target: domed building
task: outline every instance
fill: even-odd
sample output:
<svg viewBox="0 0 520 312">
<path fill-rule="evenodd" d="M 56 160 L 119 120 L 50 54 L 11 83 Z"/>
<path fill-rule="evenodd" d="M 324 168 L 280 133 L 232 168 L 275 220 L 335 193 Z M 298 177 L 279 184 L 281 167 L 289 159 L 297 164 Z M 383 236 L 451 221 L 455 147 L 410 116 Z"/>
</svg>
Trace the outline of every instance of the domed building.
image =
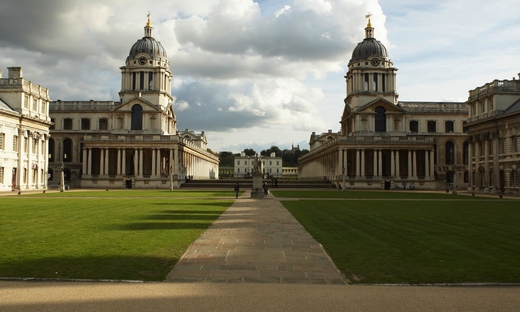
<svg viewBox="0 0 520 312">
<path fill-rule="evenodd" d="M 394 189 L 412 186 L 423 189 L 443 189 L 456 185 L 460 188 L 467 187 L 468 173 L 466 169 L 467 161 L 467 136 L 463 129 L 463 123 L 467 116 L 468 110 L 464 103 L 452 102 L 399 102 L 396 86 L 397 70 L 394 66 L 384 45 L 374 37 L 374 30 L 369 19 L 365 31 L 365 38 L 353 49 L 346 76 L 346 96 L 339 131 L 335 132 L 331 130 L 320 134 L 313 132 L 310 138 L 310 153 L 299 159 L 299 179 L 328 179 L 339 188 L 350 189 Z"/>
<path fill-rule="evenodd" d="M 166 51 L 159 41 L 153 37 L 153 28 L 149 19 L 144 28 L 144 36 L 131 46 L 125 65 L 120 68 L 122 77 L 119 102 L 109 101 L 66 101 L 58 100 L 50 104 L 50 115 L 54 124 L 49 142 L 49 171 L 51 178 L 49 186 L 58 185 L 60 181 L 59 173 L 65 172 L 65 184 L 75 187 L 110 188 L 176 188 L 187 179 L 218 179 L 218 156 L 207 150 L 207 140 L 203 131 L 199 135 L 188 129 L 178 132 L 171 91 L 172 75 Z"/>
</svg>

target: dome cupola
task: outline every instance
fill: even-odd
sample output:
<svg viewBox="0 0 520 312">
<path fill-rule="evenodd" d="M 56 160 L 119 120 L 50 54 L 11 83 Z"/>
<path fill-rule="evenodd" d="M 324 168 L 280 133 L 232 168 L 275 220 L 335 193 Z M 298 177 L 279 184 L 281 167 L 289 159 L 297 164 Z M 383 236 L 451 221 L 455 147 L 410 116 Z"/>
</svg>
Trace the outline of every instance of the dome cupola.
<svg viewBox="0 0 520 312">
<path fill-rule="evenodd" d="M 155 40 L 152 33 L 153 31 L 148 13 L 148 21 L 144 29 L 144 37 L 140 39 L 131 47 L 127 61 L 134 59 L 137 55 L 142 54 L 146 54 L 151 58 L 167 58 L 166 51 L 159 41 Z"/>
<path fill-rule="evenodd" d="M 374 38 L 374 29 L 371 24 L 370 18 L 370 14 L 367 15 L 368 19 L 368 23 L 365 29 L 365 39 L 357 45 L 352 54 L 351 61 L 367 60 L 372 57 L 388 58 L 388 53 L 384 45 L 379 41 Z"/>
</svg>

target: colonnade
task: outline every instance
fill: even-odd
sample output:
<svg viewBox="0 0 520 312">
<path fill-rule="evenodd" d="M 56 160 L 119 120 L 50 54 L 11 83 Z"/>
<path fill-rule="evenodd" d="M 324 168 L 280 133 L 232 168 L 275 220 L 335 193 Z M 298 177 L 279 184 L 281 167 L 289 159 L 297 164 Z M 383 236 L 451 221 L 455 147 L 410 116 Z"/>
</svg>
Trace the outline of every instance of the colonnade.
<svg viewBox="0 0 520 312">
<path fill-rule="evenodd" d="M 391 178 L 396 179 L 424 179 L 429 180 L 433 178 L 435 173 L 434 156 L 434 149 L 408 149 L 366 148 L 341 148 L 334 149 L 301 163 L 299 176 L 302 178 L 321 178 L 326 177 L 330 179 L 336 179 L 344 174 L 347 178 L 354 179 L 364 179 L 368 178 L 375 179 Z"/>
<path fill-rule="evenodd" d="M 47 155 L 48 147 L 48 136 L 35 132 L 30 131 L 26 137 L 23 131 L 19 131 L 17 152 L 19 156 L 16 171 L 12 170 L 12 174 L 16 174 L 16 187 L 20 189 L 47 189 L 47 177 L 48 159 Z M 20 156 L 25 155 L 26 157 Z"/>
<path fill-rule="evenodd" d="M 476 188 L 488 190 L 493 187 L 498 188 L 499 186 L 497 181 L 500 181 L 499 158 L 499 139 L 497 134 L 484 134 L 472 137 L 468 141 L 468 152 L 469 166 L 468 170 L 469 180 L 469 188 Z"/>
</svg>

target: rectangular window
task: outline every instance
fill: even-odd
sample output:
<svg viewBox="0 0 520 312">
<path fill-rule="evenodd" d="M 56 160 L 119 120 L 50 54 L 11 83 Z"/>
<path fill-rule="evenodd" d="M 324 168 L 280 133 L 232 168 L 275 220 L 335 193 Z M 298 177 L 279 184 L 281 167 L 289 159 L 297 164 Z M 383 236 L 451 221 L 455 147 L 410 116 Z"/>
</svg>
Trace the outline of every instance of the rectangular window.
<svg viewBox="0 0 520 312">
<path fill-rule="evenodd" d="M 153 89 L 153 72 L 148 72 L 148 89 L 151 90 Z"/>
<path fill-rule="evenodd" d="M 24 100 L 24 108 L 28 108 L 29 106 L 29 96 L 27 95 L 25 95 Z"/>
<path fill-rule="evenodd" d="M 429 133 L 435 133 L 436 131 L 436 122 L 434 121 L 428 121 L 427 126 L 428 129 L 427 129 Z"/>
<path fill-rule="evenodd" d="M 106 119 L 99 119 L 99 130 L 108 130 L 108 120 Z"/>
<path fill-rule="evenodd" d="M 237 164 L 238 165 L 240 165 L 240 161 L 238 159 Z"/>
<path fill-rule="evenodd" d="M 66 130 L 72 130 L 72 120 L 71 118 L 67 118 L 63 120 L 63 129 Z"/>
<path fill-rule="evenodd" d="M 269 165 L 271 166 L 272 165 L 272 161 L 269 161 Z"/>
<path fill-rule="evenodd" d="M 15 153 L 18 149 L 18 136 L 13 136 L 13 151 L 15 151 Z"/>
<path fill-rule="evenodd" d="M 81 119 L 81 130 L 90 130 L 90 119 L 84 118 L 85 119 Z"/>
<path fill-rule="evenodd" d="M 140 80 L 139 84 L 140 88 L 138 89 L 143 90 L 144 90 L 144 72 L 140 72 L 139 75 L 140 73 Z"/>
<path fill-rule="evenodd" d="M 42 101 L 41 109 L 41 113 L 44 113 L 45 115 L 46 111 L 46 102 L 44 101 Z"/>
<path fill-rule="evenodd" d="M 246 162 L 245 160 L 244 165 L 247 165 L 247 161 Z"/>
<path fill-rule="evenodd" d="M 277 161 L 276 165 L 279 166 L 279 161 Z"/>
<path fill-rule="evenodd" d="M 38 102 L 37 99 L 33 99 L 33 111 L 37 112 L 37 108 L 38 104 L 37 106 Z"/>
<path fill-rule="evenodd" d="M 136 73 L 134 73 L 136 72 L 132 73 L 132 90 L 136 90 Z"/>
<path fill-rule="evenodd" d="M 454 131 L 454 122 L 452 121 L 446 121 L 445 124 L 445 132 L 448 133 L 453 133 Z"/>
<path fill-rule="evenodd" d="M 382 76 L 382 84 L 381 88 L 382 86 L 381 90 L 382 92 L 386 92 L 386 79 L 387 75 L 385 74 L 380 75 Z"/>
<path fill-rule="evenodd" d="M 373 75 L 373 91 L 378 91 L 378 75 L 379 74 L 375 73 Z"/>
<path fill-rule="evenodd" d="M 410 122 L 410 132 L 415 133 L 420 132 L 418 131 L 419 125 L 418 121 L 413 120 L 411 121 Z"/>
<path fill-rule="evenodd" d="M 3 134 L 0 134 L 0 150 L 4 150 L 4 142 L 5 134 L 1 133 Z"/>
<path fill-rule="evenodd" d="M 237 173 L 240 173 L 240 168 L 237 168 Z"/>
</svg>

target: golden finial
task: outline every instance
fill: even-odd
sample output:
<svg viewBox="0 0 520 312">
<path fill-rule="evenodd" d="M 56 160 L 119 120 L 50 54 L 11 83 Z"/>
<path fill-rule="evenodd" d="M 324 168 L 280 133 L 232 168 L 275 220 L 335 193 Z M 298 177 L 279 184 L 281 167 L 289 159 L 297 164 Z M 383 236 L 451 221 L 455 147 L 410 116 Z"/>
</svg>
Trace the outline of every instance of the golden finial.
<svg viewBox="0 0 520 312">
<path fill-rule="evenodd" d="M 150 17 L 150 12 L 148 12 L 147 16 L 148 20 L 146 26 L 151 26 Z"/>
<path fill-rule="evenodd" d="M 372 27 L 371 24 L 370 16 L 371 18 L 372 14 L 369 12 L 365 17 L 369 20 L 368 21 L 367 27 Z"/>
</svg>

